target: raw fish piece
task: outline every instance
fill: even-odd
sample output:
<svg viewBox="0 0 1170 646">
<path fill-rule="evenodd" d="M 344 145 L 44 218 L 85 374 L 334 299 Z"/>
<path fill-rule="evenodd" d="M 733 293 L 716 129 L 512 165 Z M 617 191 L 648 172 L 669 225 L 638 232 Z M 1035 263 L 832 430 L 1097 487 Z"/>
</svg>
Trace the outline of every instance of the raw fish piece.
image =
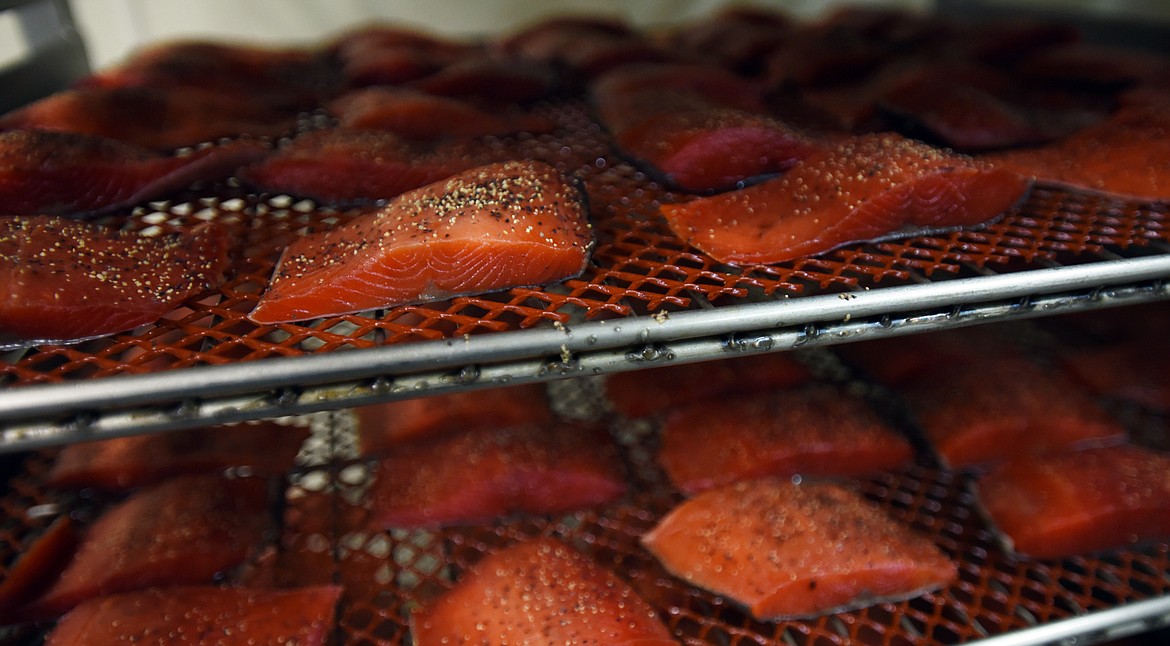
<svg viewBox="0 0 1170 646">
<path fill-rule="evenodd" d="M 410 46 L 388 46 L 384 47 L 368 47 L 344 60 L 342 64 L 342 75 L 347 86 L 359 88 L 365 87 L 397 85 L 426 76 L 441 68 L 443 62 L 426 50 Z"/>
<path fill-rule="evenodd" d="M 687 191 L 700 192 L 730 189 L 751 179 L 784 171 L 822 147 L 804 133 L 770 118 L 737 110 L 721 109 L 676 110 L 659 114 L 614 135 L 621 150 L 646 164 L 671 184 Z"/>
<path fill-rule="evenodd" d="M 114 139 L 136 146 L 163 151 L 169 151 L 227 137 L 249 136 L 272 137 L 291 132 L 296 124 L 296 114 L 293 110 L 279 109 L 241 94 L 221 94 L 195 88 L 155 88 L 139 87 L 119 88 L 81 87 L 58 93 L 0 117 L 0 130 L 33 129 L 72 132 Z"/>
<path fill-rule="evenodd" d="M 280 590 L 183 586 L 114 595 L 92 600 L 77 607 L 62 619 L 47 638 L 45 646 L 115 646 L 131 643 L 153 643 L 164 636 L 167 645 L 248 644 L 262 645 L 295 644 L 299 646 L 323 646 L 334 629 L 334 613 L 342 589 L 336 585 Z"/>
<path fill-rule="evenodd" d="M 613 407 L 619 413 L 630 418 L 668 412 L 677 407 L 699 401 L 714 401 L 739 392 L 753 392 L 792 387 L 808 382 L 812 377 L 807 367 L 784 353 L 768 353 L 708 362 L 664 366 L 647 370 L 616 373 L 606 379 L 606 392 Z"/>
<path fill-rule="evenodd" d="M 224 230 L 213 223 L 199 224 L 188 232 L 148 237 L 86 223 L 45 216 L 0 216 L 0 283 L 5 287 L 0 299 L 0 348 L 46 341 L 75 341 L 124 331 L 159 319 L 189 298 L 221 284 L 228 262 L 228 239 Z"/>
<path fill-rule="evenodd" d="M 1028 195 L 1030 182 L 1016 173 L 890 134 L 876 134 L 847 139 L 834 148 L 816 152 L 798 162 L 783 176 L 740 190 L 680 204 L 662 205 L 661 210 L 673 232 L 719 262 L 734 264 L 776 263 L 823 252 L 851 243 L 987 223 L 1002 215 Z"/>
<path fill-rule="evenodd" d="M 687 582 L 741 603 L 758 620 L 807 618 L 916 596 L 948 585 L 957 579 L 957 567 L 936 545 L 890 518 L 886 513 L 854 491 L 833 483 L 808 481 L 798 485 L 786 478 L 754 480 L 709 490 L 677 506 L 641 539 L 666 569 Z"/>
<path fill-rule="evenodd" d="M 994 353 L 956 368 L 940 364 L 930 378 L 918 380 L 903 392 L 912 415 L 944 463 L 954 468 L 974 467 L 996 462 L 1013 455 L 1053 453 L 1124 441 L 1126 430 L 1099 407 L 1089 394 L 1062 374 L 1044 368 L 1034 362 L 1015 355 Z"/>
<path fill-rule="evenodd" d="M 861 371 L 864 376 L 892 389 L 905 388 L 918 381 L 930 381 L 943 372 L 967 370 L 967 364 L 981 360 L 988 354 L 1000 355 L 1008 353 L 1018 354 L 1019 350 L 1004 341 L 1004 337 L 995 334 L 1009 328 L 1000 327 L 990 334 L 986 328 L 960 328 L 906 336 L 889 337 L 839 345 L 835 349 L 847 362 Z"/>
<path fill-rule="evenodd" d="M 48 474 L 46 484 L 53 487 L 81 488 L 92 487 L 109 491 L 123 491 L 159 482 L 172 476 L 220 471 L 233 467 L 245 467 L 250 474 L 261 476 L 283 476 L 292 467 L 296 456 L 310 431 L 304 426 L 288 426 L 269 421 L 255 424 L 246 423 L 229 426 L 203 428 L 71 444 L 62 449 Z"/>
<path fill-rule="evenodd" d="M 169 156 L 106 138 L 66 132 L 27 130 L 0 132 L 0 214 L 23 215 L 89 215 L 139 203 L 187 187 L 197 181 L 222 180 L 268 153 L 267 146 L 257 141 L 244 139 L 198 149 L 185 155 Z"/>
<path fill-rule="evenodd" d="M 378 463 L 370 493 L 372 519 L 385 528 L 428 527 L 490 522 L 508 513 L 549 514 L 605 504 L 622 495 L 626 488 L 617 451 L 604 429 L 561 423 L 546 425 L 524 425 L 498 428 L 488 432 L 472 431 L 399 445 Z"/>
<path fill-rule="evenodd" d="M 531 384 L 511 387 L 466 391 L 432 397 L 410 399 L 362 407 L 355 409 L 359 421 L 358 436 L 362 454 L 367 455 L 385 452 L 404 442 L 442 434 L 517 425 L 525 423 L 550 424 L 554 418 L 543 384 Z"/>
<path fill-rule="evenodd" d="M 671 52 L 644 37 L 624 23 L 606 18 L 594 18 L 582 16 L 569 16 L 545 20 L 503 39 L 500 44 L 502 50 L 519 57 L 555 64 L 586 80 L 621 66 L 646 62 L 664 62 L 677 58 Z"/>
<path fill-rule="evenodd" d="M 433 95 L 463 98 L 510 104 L 528 103 L 551 95 L 557 86 L 557 74 L 553 66 L 532 60 L 502 58 L 486 55 L 467 55 L 435 72 L 412 82 L 410 86 Z"/>
<path fill-rule="evenodd" d="M 643 124 L 663 114 L 707 108 L 712 109 L 718 108 L 736 110 L 754 114 L 763 114 L 767 110 L 759 85 L 716 66 L 697 64 L 663 64 L 643 63 L 622 66 L 594 80 L 590 85 L 590 98 L 604 125 L 612 132 L 619 135 L 631 127 Z"/>
<path fill-rule="evenodd" d="M 763 8 L 754 8 L 742 6 L 730 6 L 706 20 L 686 24 L 671 34 L 670 39 L 673 45 L 688 54 L 740 73 L 749 75 L 759 73 L 761 64 L 767 60 L 769 53 L 791 37 L 796 27 L 792 19 L 782 13 Z"/>
<path fill-rule="evenodd" d="M 908 440 L 885 423 L 865 402 L 828 385 L 720 398 L 718 408 L 705 401 L 675 409 L 663 421 L 658 459 L 671 481 L 684 492 L 693 493 L 717 486 L 764 476 L 851 477 L 907 467 L 915 454 Z"/>
<path fill-rule="evenodd" d="M 348 87 L 365 87 L 377 85 L 398 85 L 423 78 L 453 64 L 477 50 L 474 45 L 452 41 L 415 30 L 403 28 L 395 25 L 373 24 L 344 33 L 328 48 L 336 59 L 344 82 Z"/>
<path fill-rule="evenodd" d="M 920 67 L 912 72 L 878 98 L 881 108 L 909 125 L 909 133 L 962 151 L 975 151 L 1037 144 L 1051 139 L 1019 100 L 1007 74 L 987 67 L 945 63 Z"/>
<path fill-rule="evenodd" d="M 473 138 L 491 135 L 505 135 L 520 132 L 548 132 L 554 125 L 550 121 L 518 112 L 489 112 L 462 101 L 411 90 L 386 88 L 368 88 L 345 94 L 330 104 L 329 111 L 337 116 L 339 127 L 391 132 L 405 138 L 424 141 L 446 138 Z"/>
<path fill-rule="evenodd" d="M 1154 410 L 1170 412 L 1170 380 L 1166 379 L 1167 369 L 1170 364 L 1170 345 L 1164 337 L 1157 336 L 1139 340 L 1073 349 L 1061 353 L 1058 362 L 1076 381 L 1095 394 L 1137 403 Z"/>
<path fill-rule="evenodd" d="M 655 612 L 627 583 L 573 548 L 554 538 L 541 537 L 527 540 L 487 556 L 470 568 L 453 588 L 437 599 L 411 614 L 411 632 L 415 646 L 463 643 L 500 644 L 603 644 L 615 646 L 664 646 L 676 643 Z"/>
<path fill-rule="evenodd" d="M 1013 64 L 1047 48 L 1078 42 L 1082 36 L 1080 29 L 1074 25 L 1023 17 L 1019 18 L 1000 19 L 988 22 L 981 22 L 958 28 L 947 44 L 947 49 L 953 51 L 954 58 L 978 61 L 998 66 Z"/>
<path fill-rule="evenodd" d="M 1047 559 L 1121 548 L 1137 543 L 1170 537 L 1170 456 L 1131 445 L 1123 445 L 1050 456 L 1020 455 L 995 467 L 977 482 L 977 492 L 982 505 L 1013 550 L 1038 558 Z"/>
<path fill-rule="evenodd" d="M 114 87 L 195 88 L 228 95 L 245 95 L 275 106 L 308 108 L 317 104 L 332 91 L 336 84 L 326 60 L 315 51 L 297 48 L 267 48 L 233 43 L 192 40 L 157 43 L 135 52 L 124 62 L 86 78 L 83 86 Z"/>
<path fill-rule="evenodd" d="M 617 18 L 582 15 L 551 16 L 538 21 L 500 39 L 498 44 L 500 49 L 510 54 L 525 58 L 546 61 L 555 61 L 562 51 L 571 47 L 573 43 L 585 39 L 633 36 L 635 32 L 629 25 Z"/>
<path fill-rule="evenodd" d="M 359 203 L 393 198 L 405 192 L 452 176 L 486 162 L 476 160 L 481 152 L 460 143 L 433 145 L 410 141 L 394 133 L 351 129 L 331 129 L 310 132 L 300 135 L 265 159 L 240 171 L 241 180 L 260 190 L 339 203 Z"/>
<path fill-rule="evenodd" d="M 1100 44 L 1086 41 L 1075 41 L 1036 50 L 1015 66 L 1015 72 L 1031 83 L 1062 83 L 1086 85 L 1093 88 L 1122 86 L 1165 73 L 1170 67 L 1170 63 L 1161 52 L 1143 50 L 1125 46 Z"/>
<path fill-rule="evenodd" d="M 95 597 L 159 586 L 210 583 L 214 577 L 244 561 L 260 544 L 269 525 L 266 513 L 267 481 L 259 478 L 226 479 L 216 476 L 189 476 L 177 478 L 138 493 L 106 511 L 86 532 L 73 560 L 51 587 L 29 606 L 28 616 L 54 616 L 64 613 L 78 604 Z"/>
<path fill-rule="evenodd" d="M 783 171 L 816 148 L 812 140 L 799 131 L 764 115 L 766 108 L 758 85 L 715 66 L 695 64 L 640 64 L 622 66 L 592 82 L 590 95 L 601 119 L 622 150 L 674 185 L 692 192 L 725 189 L 756 176 Z"/>
<path fill-rule="evenodd" d="M 575 182 L 547 164 L 531 161 L 490 164 L 402 195 L 386 206 L 332 230 L 298 239 L 284 251 L 271 283 L 250 318 L 259 324 L 295 321 L 522 286 L 554 283 L 580 274 L 586 268 L 593 239 L 582 193 Z"/>
<path fill-rule="evenodd" d="M 1015 150 L 986 155 L 982 158 L 1000 167 L 1035 179 L 1037 183 L 1067 187 L 1126 198 L 1157 201 L 1170 199 L 1170 113 L 1158 104 L 1123 108 L 1109 117 L 1054 143 L 1037 148 Z"/>
<path fill-rule="evenodd" d="M 0 625 L 21 620 L 20 609 L 47 589 L 68 563 L 72 557 L 79 540 L 76 523 L 68 516 L 60 516 L 20 554 L 15 561 L 9 564 L 0 583 Z"/>
</svg>

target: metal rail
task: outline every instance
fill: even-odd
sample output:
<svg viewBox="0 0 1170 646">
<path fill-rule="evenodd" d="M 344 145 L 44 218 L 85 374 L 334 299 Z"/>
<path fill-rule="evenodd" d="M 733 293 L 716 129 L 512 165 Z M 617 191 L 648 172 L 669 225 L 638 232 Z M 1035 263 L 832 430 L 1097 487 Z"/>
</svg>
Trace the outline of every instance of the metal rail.
<svg viewBox="0 0 1170 646">
<path fill-rule="evenodd" d="M 1050 622 L 969 643 L 981 646 L 1065 646 L 1095 644 L 1170 626 L 1170 596 L 1162 596 L 1089 613 L 1085 615 Z"/>
<path fill-rule="evenodd" d="M 59 384 L 23 386 L 0 392 L 0 453 L 63 443 L 259 418 L 313 412 L 465 389 L 624 371 L 672 362 L 702 361 L 744 353 L 786 350 L 807 345 L 823 345 L 944 328 L 1170 298 L 1170 255 L 1160 255 L 852 292 L 612 320 L 288 358 L 263 360 Z"/>
</svg>

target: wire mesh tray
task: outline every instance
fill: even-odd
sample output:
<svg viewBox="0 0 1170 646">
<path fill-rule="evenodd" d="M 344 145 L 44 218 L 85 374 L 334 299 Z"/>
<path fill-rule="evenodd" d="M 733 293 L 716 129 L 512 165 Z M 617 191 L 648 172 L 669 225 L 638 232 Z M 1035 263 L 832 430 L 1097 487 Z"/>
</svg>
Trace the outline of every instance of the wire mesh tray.
<svg viewBox="0 0 1170 646">
<path fill-rule="evenodd" d="M 587 186 L 598 243 L 590 266 L 581 277 L 543 288 L 529 288 L 276 326 L 257 326 L 246 319 L 268 281 L 280 249 L 297 236 L 352 218 L 356 214 L 281 195 L 253 195 L 230 183 L 205 187 L 168 201 L 148 203 L 110 221 L 128 228 L 168 228 L 214 218 L 234 232 L 233 271 L 223 288 L 194 299 L 157 322 L 126 333 L 74 345 L 45 345 L 0 356 L 0 451 L 90 438 L 321 410 L 464 387 L 632 369 L 658 358 L 696 360 L 725 356 L 728 350 L 776 350 L 807 343 L 834 343 L 864 336 L 913 332 L 922 325 L 953 325 L 1167 297 L 1162 279 L 1170 274 L 1166 203 L 1137 203 L 1039 188 L 1023 206 L 983 229 L 846 247 L 823 255 L 770 266 L 733 267 L 716 263 L 675 238 L 657 214 L 658 205 L 687 198 L 656 183 L 618 155 L 583 106 L 570 100 L 540 107 L 559 127 L 554 133 L 491 139 L 498 153 L 544 160 L 580 176 Z"/>
<path fill-rule="evenodd" d="M 312 415 L 312 432 L 274 510 L 281 518 L 281 532 L 260 558 L 244 566 L 233 579 L 247 583 L 285 586 L 338 583 L 345 589 L 334 636 L 337 644 L 408 644 L 408 613 L 455 585 L 464 570 L 486 554 L 529 536 L 557 535 L 619 574 L 653 605 L 675 636 L 686 644 L 850 644 L 975 643 L 997 644 L 1092 643 L 1170 623 L 1170 544 L 1162 542 L 1107 555 L 1039 561 L 1006 553 L 978 511 L 970 476 L 942 470 L 926 455 L 908 470 L 855 481 L 857 488 L 896 519 L 933 538 L 959 565 L 959 581 L 946 589 L 909 600 L 804 621 L 758 622 L 727 599 L 693 588 L 668 574 L 637 541 L 681 498 L 655 463 L 657 432 L 654 422 L 610 417 L 610 429 L 622 448 L 630 492 L 614 504 L 555 517 L 516 516 L 492 524 L 435 530 L 373 530 L 366 523 L 369 468 L 356 458 L 354 416 L 346 410 Z M 51 493 L 42 486 L 54 451 L 47 450 L 28 456 L 0 503 L 6 521 L 0 529 L 0 564 L 6 570 L 58 513 L 92 518 L 101 504 L 73 494 Z M 599 410 L 597 382 L 588 378 L 549 385 L 560 408 L 575 415 Z M 1138 438 L 1165 449 L 1170 438 L 1165 417 L 1146 414 L 1123 417 Z M 38 644 L 43 626 L 9 634 L 15 643 Z"/>
</svg>

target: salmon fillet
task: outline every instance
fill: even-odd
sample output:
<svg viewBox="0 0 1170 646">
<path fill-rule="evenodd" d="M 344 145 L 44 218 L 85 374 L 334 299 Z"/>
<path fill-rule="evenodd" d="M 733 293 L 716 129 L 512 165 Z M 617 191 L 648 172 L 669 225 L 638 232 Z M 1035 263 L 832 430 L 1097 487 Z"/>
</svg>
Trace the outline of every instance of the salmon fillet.
<svg viewBox="0 0 1170 646">
<path fill-rule="evenodd" d="M 67 515 L 59 517 L 42 533 L 6 568 L 5 577 L 0 582 L 0 625 L 8 623 L 18 623 L 23 620 L 21 608 L 45 591 L 56 579 L 72 558 L 80 539 L 77 523 Z"/>
<path fill-rule="evenodd" d="M 109 138 L 145 148 L 166 151 L 213 141 L 220 138 L 246 135 L 258 137 L 275 137 L 291 132 L 295 128 L 297 115 L 294 111 L 271 106 L 248 95 L 218 93 L 196 88 L 116 87 L 80 87 L 55 94 L 0 116 L 0 130 L 19 129 L 37 129 L 79 133 Z"/>
<path fill-rule="evenodd" d="M 1126 198 L 1146 200 L 1170 200 L 1170 137 L 1165 136 L 1170 126 L 1170 116 L 1161 105 L 1123 107 L 1111 116 L 1051 144 L 1037 148 L 1014 150 L 987 155 L 983 158 L 1005 169 L 1033 178 L 1040 183 L 1072 188 Z"/>
<path fill-rule="evenodd" d="M 591 97 L 601 120 L 624 152 L 670 184 L 689 191 L 724 190 L 756 176 L 784 171 L 819 145 L 797 130 L 768 117 L 758 85 L 714 65 L 684 64 L 639 64 L 622 66 L 599 78 L 591 85 Z"/>
<path fill-rule="evenodd" d="M 338 127 L 391 132 L 408 139 L 425 141 L 439 139 L 470 138 L 526 132 L 538 133 L 552 130 L 552 122 L 519 112 L 493 111 L 482 109 L 464 101 L 406 89 L 378 87 L 359 90 L 345 94 L 329 104 L 328 111 L 338 117 Z"/>
<path fill-rule="evenodd" d="M 908 466 L 915 455 L 909 441 L 880 419 L 865 402 L 827 385 L 720 398 L 718 407 L 706 401 L 673 410 L 663 421 L 658 459 L 671 481 L 684 492 L 691 493 L 734 482 L 767 476 L 844 477 L 859 476 Z"/>
<path fill-rule="evenodd" d="M 1086 391 L 1060 373 L 1048 370 L 1023 357 L 996 353 L 969 362 L 959 369 L 940 368 L 929 378 L 918 381 L 904 391 L 909 410 L 944 463 L 953 468 L 966 468 L 986 465 L 1014 455 L 1052 453 L 1122 442 L 1126 436 L 1124 427 L 1105 413 Z"/>
<path fill-rule="evenodd" d="M 957 566 L 932 542 L 892 520 L 879 508 L 852 490 L 828 482 L 795 484 L 786 478 L 748 481 L 703 492 L 672 510 L 641 540 L 668 571 L 688 582 L 740 603 L 758 620 L 807 618 L 915 596 L 946 586 L 957 579 Z"/>
<path fill-rule="evenodd" d="M 261 324 L 302 320 L 529 285 L 549 284 L 581 274 L 588 262 L 593 237 L 582 193 L 574 181 L 542 162 L 528 161 L 487 165 L 405 194 L 384 207 L 334 229 L 299 239 L 285 250 L 269 286 L 249 318 Z"/>
<path fill-rule="evenodd" d="M 458 97 L 483 101 L 487 103 L 527 103 L 550 96 L 558 86 L 559 81 L 556 69 L 551 65 L 528 59 L 493 55 L 486 53 L 470 53 L 447 65 L 434 73 L 410 82 L 411 87 L 436 96 Z"/>
<path fill-rule="evenodd" d="M 402 443 L 426 437 L 482 428 L 486 429 L 530 423 L 548 424 L 553 422 L 554 417 L 542 384 L 529 384 L 485 390 L 472 390 L 425 398 L 416 398 L 362 407 L 355 409 L 358 420 L 358 441 L 363 455 L 383 453 Z"/>
<path fill-rule="evenodd" d="M 269 523 L 265 511 L 267 499 L 267 481 L 257 478 L 226 479 L 216 476 L 190 476 L 177 478 L 138 493 L 105 512 L 85 533 L 73 560 L 49 589 L 29 606 L 28 615 L 41 617 L 58 615 L 89 599 L 105 595 L 167 585 L 210 583 L 216 575 L 244 561 L 260 544 Z"/>
<path fill-rule="evenodd" d="M 372 520 L 385 528 L 428 527 L 490 522 L 509 513 L 550 514 L 606 504 L 621 496 L 626 490 L 620 458 L 605 429 L 561 423 L 547 425 L 526 425 L 477 430 L 400 445 L 377 464 L 369 495 Z"/>
<path fill-rule="evenodd" d="M 1042 559 L 1055 558 L 1122 548 L 1137 543 L 1170 537 L 1170 456 L 1131 445 L 1113 447 L 1046 456 L 1020 455 L 995 467 L 977 482 L 977 491 L 981 504 L 1010 547 L 1018 552 Z"/>
<path fill-rule="evenodd" d="M 336 82 L 325 58 L 316 50 L 302 47 L 274 48 L 198 40 L 178 40 L 150 45 L 134 52 L 122 63 L 105 69 L 83 80 L 82 86 L 105 87 L 195 88 L 225 95 L 246 95 L 271 105 L 286 108 L 311 108 L 331 94 Z"/>
<path fill-rule="evenodd" d="M 834 148 L 813 153 L 798 162 L 782 176 L 741 190 L 683 203 L 662 205 L 661 212 L 676 235 L 720 262 L 734 264 L 772 264 L 827 251 L 846 244 L 981 224 L 997 219 L 1026 196 L 1031 182 L 1015 173 L 888 133 L 849 138 Z"/>
<path fill-rule="evenodd" d="M 227 234 L 215 223 L 200 224 L 186 232 L 148 237 L 96 225 L 47 216 L 0 216 L 0 283 L 5 286 L 0 298 L 0 348 L 49 341 L 75 341 L 121 332 L 159 319 L 189 298 L 221 285 L 229 262 Z"/>
<path fill-rule="evenodd" d="M 410 614 L 411 632 L 415 646 L 464 643 L 497 644 L 603 644 L 615 646 L 664 646 L 676 643 L 653 609 L 623 580 L 558 539 L 543 537 L 527 540 L 487 556 L 473 566 L 452 589 L 434 601 Z"/>
<path fill-rule="evenodd" d="M 276 590 L 185 586 L 153 589 L 104 597 L 80 605 L 64 617 L 47 637 L 45 646 L 114 646 L 129 643 L 149 643 L 166 635 L 165 644 L 174 645 L 234 644 L 322 646 L 333 631 L 335 608 L 341 592 L 338 586 L 323 586 Z"/>
<path fill-rule="evenodd" d="M 606 392 L 615 411 L 630 418 L 669 412 L 676 407 L 699 401 L 717 400 L 734 393 L 793 387 L 809 381 L 812 377 L 808 368 L 784 353 L 768 353 L 708 362 L 660 366 L 643 371 L 635 371 L 611 374 L 606 381 Z"/>
<path fill-rule="evenodd" d="M 405 192 L 452 176 L 486 162 L 477 162 L 480 151 L 461 142 L 417 142 L 390 132 L 337 128 L 303 133 L 264 159 L 241 170 L 239 176 L 243 182 L 261 191 L 287 194 L 333 203 L 366 203 L 393 198 Z"/>
<path fill-rule="evenodd" d="M 46 484 L 51 487 L 72 488 L 91 487 L 109 491 L 124 491 L 158 482 L 173 476 L 221 471 L 234 467 L 245 467 L 250 474 L 262 476 L 284 476 L 293 466 L 295 457 L 310 433 L 305 426 L 287 426 L 270 421 L 256 424 L 245 423 L 231 426 L 202 428 L 70 444 L 60 451 L 47 477 Z"/>
<path fill-rule="evenodd" d="M 817 149 L 820 145 L 798 130 L 768 117 L 737 110 L 704 108 L 658 114 L 614 135 L 622 150 L 648 165 L 673 185 L 688 191 L 699 192 L 731 189 L 742 182 L 762 176 L 785 171 Z"/>
<path fill-rule="evenodd" d="M 166 155 L 104 137 L 67 132 L 34 130 L 14 130 L 0 133 L 0 214 L 25 215 L 89 215 L 139 203 L 187 187 L 197 181 L 213 181 L 229 177 L 242 167 L 266 155 L 269 149 L 259 141 L 243 139 L 198 149 L 186 155 Z"/>
</svg>

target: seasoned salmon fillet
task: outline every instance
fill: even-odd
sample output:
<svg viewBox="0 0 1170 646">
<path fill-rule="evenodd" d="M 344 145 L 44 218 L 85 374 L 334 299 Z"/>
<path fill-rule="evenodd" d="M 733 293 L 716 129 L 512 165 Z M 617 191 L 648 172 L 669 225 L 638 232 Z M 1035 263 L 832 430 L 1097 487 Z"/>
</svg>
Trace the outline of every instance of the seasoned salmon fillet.
<svg viewBox="0 0 1170 646">
<path fill-rule="evenodd" d="M 1141 542 L 1170 537 L 1170 456 L 1131 444 L 1048 456 L 1021 455 L 997 466 L 977 481 L 977 492 L 983 508 L 1011 548 L 1018 552 L 1038 558 L 1057 558 L 1126 547 Z"/>
<path fill-rule="evenodd" d="M 84 534 L 75 556 L 52 586 L 29 606 L 29 616 L 50 616 L 62 613 L 89 599 L 105 595 L 160 586 L 211 583 L 216 576 L 244 561 L 260 544 L 269 525 L 266 510 L 268 482 L 259 478 L 228 479 L 217 476 L 189 476 L 177 478 L 138 493 L 106 511 Z"/>
<path fill-rule="evenodd" d="M 369 494 L 372 520 L 382 527 L 430 527 L 491 522 L 502 516 L 514 513 L 541 514 L 563 513 L 580 508 L 603 505 L 620 497 L 627 490 L 617 448 L 603 428 L 560 423 L 542 425 L 528 424 L 491 429 L 481 429 L 399 445 L 377 463 Z"/>
<path fill-rule="evenodd" d="M 229 260 L 229 242 L 226 232 L 214 223 L 201 224 L 183 232 L 150 237 L 91 224 L 47 216 L 0 216 L 0 283 L 5 287 L 0 296 L 0 347 L 52 341 L 73 341 L 122 332 L 157 320 L 188 299 L 223 283 Z"/>
<path fill-rule="evenodd" d="M 321 586 L 290 589 L 256 589 L 184 586 L 168 588 L 158 588 L 98 598 L 79 606 L 65 616 L 47 637 L 46 646 L 114 646 L 129 643 L 146 643 L 166 634 L 166 643 L 174 646 L 204 644 L 295 644 L 299 646 L 322 646 L 333 630 L 334 616 L 341 589 L 336 586 Z"/>
<path fill-rule="evenodd" d="M 573 180 L 545 163 L 527 161 L 490 164 L 404 194 L 384 207 L 334 229 L 298 239 L 284 251 L 269 287 L 249 317 L 258 324 L 303 320 L 528 285 L 549 284 L 581 274 L 588 262 L 593 239 L 582 191 Z"/>
<path fill-rule="evenodd" d="M 915 454 L 908 440 L 883 421 L 864 401 L 830 386 L 813 386 L 804 388 L 722 397 L 717 407 L 706 401 L 676 408 L 663 420 L 659 461 L 672 482 L 683 491 L 692 493 L 737 481 L 768 476 L 841 477 L 859 476 L 908 466 Z"/>
<path fill-rule="evenodd" d="M 838 145 L 809 154 L 781 176 L 744 189 L 661 207 L 661 212 L 676 235 L 718 261 L 733 264 L 771 264 L 820 253 L 851 243 L 982 224 L 998 218 L 1028 195 L 1030 182 L 1018 174 L 892 134 L 875 134 L 848 138 Z"/>
<path fill-rule="evenodd" d="M 787 478 L 747 481 L 710 490 L 676 506 L 641 541 L 671 573 L 692 584 L 739 602 L 758 620 L 805 618 L 911 597 L 949 585 L 957 578 L 957 567 L 935 544 L 895 521 L 855 491 L 827 482 L 796 484 Z"/>
<path fill-rule="evenodd" d="M 467 643 L 491 644 L 602 644 L 617 646 L 664 646 L 676 643 L 653 609 L 622 579 L 558 539 L 543 537 L 527 540 L 486 556 L 461 577 L 454 587 L 436 600 L 411 614 L 411 632 L 415 646 Z"/>
</svg>

